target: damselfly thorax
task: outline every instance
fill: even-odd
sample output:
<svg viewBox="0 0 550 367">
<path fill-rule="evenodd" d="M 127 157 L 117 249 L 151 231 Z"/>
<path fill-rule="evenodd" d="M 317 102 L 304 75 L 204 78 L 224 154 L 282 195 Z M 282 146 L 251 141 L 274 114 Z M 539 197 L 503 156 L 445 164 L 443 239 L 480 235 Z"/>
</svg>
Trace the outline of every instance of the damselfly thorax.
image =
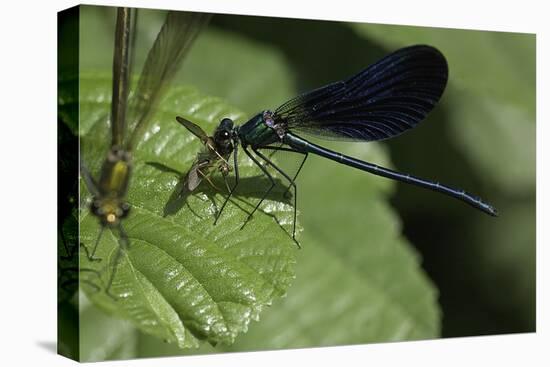
<svg viewBox="0 0 550 367">
<path fill-rule="evenodd" d="M 102 166 L 100 179 L 98 185 L 98 195 L 94 196 L 91 207 L 91 212 L 98 217 L 102 224 L 108 226 L 118 226 L 121 219 L 127 217 L 131 206 L 125 200 L 132 168 L 131 157 L 131 153 L 115 146 L 110 149 Z"/>
</svg>

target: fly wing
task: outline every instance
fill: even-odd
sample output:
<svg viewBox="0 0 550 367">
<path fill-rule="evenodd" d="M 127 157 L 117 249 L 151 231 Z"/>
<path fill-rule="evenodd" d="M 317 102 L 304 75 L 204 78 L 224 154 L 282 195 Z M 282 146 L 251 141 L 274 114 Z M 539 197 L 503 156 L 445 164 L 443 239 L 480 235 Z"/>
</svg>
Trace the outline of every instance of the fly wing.
<svg viewBox="0 0 550 367">
<path fill-rule="evenodd" d="M 129 131 L 133 131 L 126 148 L 130 150 L 146 129 L 153 110 L 160 100 L 165 89 L 173 78 L 181 63 L 197 36 L 210 19 L 211 14 L 170 11 L 167 15 L 166 19 L 148 55 L 138 82 L 137 88 L 133 96 L 131 103 L 132 110 L 129 122 Z"/>
<path fill-rule="evenodd" d="M 199 173 L 200 168 L 198 163 L 195 163 L 188 172 L 185 178 L 184 183 L 184 191 L 192 192 L 193 191 L 198 187 L 202 180 L 202 176 Z"/>
<path fill-rule="evenodd" d="M 203 144 L 207 144 L 209 141 L 209 137 L 205 131 L 199 126 L 188 120 L 182 117 L 178 116 L 176 116 L 176 120 L 190 132 L 201 140 Z"/>
<path fill-rule="evenodd" d="M 372 141 L 390 138 L 416 126 L 432 110 L 439 100 L 446 86 L 448 71 L 447 63 L 443 55 L 436 49 L 430 46 L 419 45 L 403 48 L 383 58 L 347 80 L 336 82 L 299 96 L 287 102 L 274 111 L 274 122 L 286 124 L 289 130 L 327 138 L 358 141 Z"/>
</svg>

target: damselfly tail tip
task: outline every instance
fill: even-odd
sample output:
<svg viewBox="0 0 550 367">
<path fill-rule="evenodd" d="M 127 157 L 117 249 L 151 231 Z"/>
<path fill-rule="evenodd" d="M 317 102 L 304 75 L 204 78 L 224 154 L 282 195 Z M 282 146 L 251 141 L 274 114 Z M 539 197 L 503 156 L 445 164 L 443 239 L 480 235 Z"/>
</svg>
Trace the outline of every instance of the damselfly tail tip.
<svg viewBox="0 0 550 367">
<path fill-rule="evenodd" d="M 485 203 L 483 203 L 483 205 L 481 208 L 484 212 L 494 217 L 498 217 L 499 215 L 499 214 L 498 210 L 489 204 Z"/>
</svg>

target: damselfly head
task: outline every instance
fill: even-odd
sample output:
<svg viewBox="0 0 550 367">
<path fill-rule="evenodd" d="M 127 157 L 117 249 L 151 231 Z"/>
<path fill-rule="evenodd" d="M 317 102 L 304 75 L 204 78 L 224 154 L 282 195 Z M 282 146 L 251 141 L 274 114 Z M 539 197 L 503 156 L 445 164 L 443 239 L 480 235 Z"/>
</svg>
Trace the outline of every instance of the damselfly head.
<svg viewBox="0 0 550 367">
<path fill-rule="evenodd" d="M 122 218 L 124 218 L 128 216 L 130 209 L 130 205 L 127 203 L 117 198 L 111 197 L 104 197 L 100 198 L 95 198 L 92 203 L 91 207 L 91 211 L 94 215 L 98 217 L 102 225 L 109 226 L 117 226 Z"/>
</svg>

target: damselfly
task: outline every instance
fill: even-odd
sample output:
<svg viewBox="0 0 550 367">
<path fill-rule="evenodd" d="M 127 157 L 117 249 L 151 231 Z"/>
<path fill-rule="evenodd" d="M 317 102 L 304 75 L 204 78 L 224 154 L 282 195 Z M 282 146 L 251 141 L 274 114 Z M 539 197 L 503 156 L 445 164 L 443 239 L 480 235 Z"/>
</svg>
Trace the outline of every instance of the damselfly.
<svg viewBox="0 0 550 367">
<path fill-rule="evenodd" d="M 106 288 L 106 293 L 112 296 L 110 291 L 119 261 L 124 252 L 129 246 L 129 239 L 121 223 L 129 215 L 130 205 L 126 199 L 132 171 L 132 150 L 146 129 L 155 108 L 162 96 L 163 92 L 173 77 L 184 57 L 203 26 L 207 23 L 210 15 L 200 13 L 168 12 L 166 19 L 147 57 L 135 90 L 129 102 L 130 88 L 129 78 L 131 66 L 132 40 L 135 29 L 135 21 L 132 21 L 132 10 L 127 8 L 118 8 L 117 15 L 113 69 L 113 91 L 111 105 L 111 146 L 104 161 L 97 181 L 92 177 L 81 160 L 81 174 L 93 198 L 90 210 L 92 214 L 98 218 L 101 228 L 94 245 L 87 258 L 92 261 L 97 261 L 95 254 L 105 228 L 117 232 L 119 240 L 118 248 L 111 261 L 112 270 Z"/>
<path fill-rule="evenodd" d="M 290 100 L 274 110 L 263 110 L 241 126 L 236 126 L 231 119 L 223 118 L 213 136 L 207 136 L 200 127 L 181 117 L 177 117 L 178 121 L 200 139 L 208 147 L 198 159 L 188 174 L 187 189 L 192 190 L 198 185 L 201 177 L 207 177 L 213 167 L 219 166 L 227 185 L 228 161 L 232 161 L 235 178 L 227 196 L 216 216 L 215 224 L 239 183 L 239 175 L 237 155 L 239 146 L 271 182 L 262 196 L 244 223 L 249 220 L 275 186 L 275 180 L 268 167 L 282 175 L 294 189 L 294 222 L 292 236 L 295 240 L 296 226 L 296 202 L 297 198 L 296 179 L 310 153 L 377 175 L 436 191 L 458 199 L 492 216 L 496 216 L 497 212 L 493 207 L 476 196 L 459 189 L 398 172 L 333 151 L 308 141 L 295 133 L 302 133 L 324 138 L 352 141 L 377 141 L 394 137 L 416 126 L 437 104 L 446 86 L 448 75 L 447 63 L 443 55 L 434 47 L 418 45 L 400 49 L 388 55 L 350 78 L 324 86 Z M 303 157 L 295 174 L 291 176 L 279 167 L 266 152 L 284 151 L 296 153 Z"/>
</svg>

